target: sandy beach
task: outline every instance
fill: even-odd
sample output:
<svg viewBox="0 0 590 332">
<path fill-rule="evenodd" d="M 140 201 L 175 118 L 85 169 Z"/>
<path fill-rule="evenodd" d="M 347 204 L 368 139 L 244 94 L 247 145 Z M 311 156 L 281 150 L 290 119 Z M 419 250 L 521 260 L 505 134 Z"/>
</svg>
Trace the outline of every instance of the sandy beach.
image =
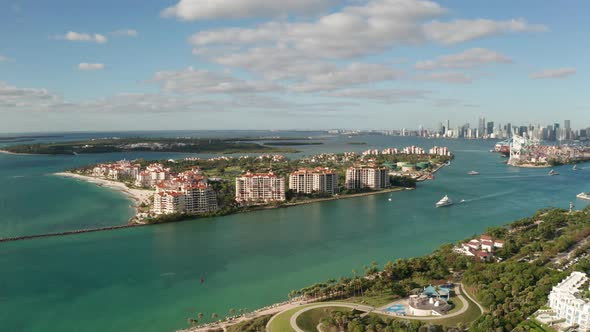
<svg viewBox="0 0 590 332">
<path fill-rule="evenodd" d="M 138 207 L 143 203 L 151 204 L 151 198 L 155 192 L 153 190 L 135 189 L 127 187 L 126 185 L 120 182 L 94 177 L 77 174 L 73 173 L 63 172 L 59 172 L 52 175 L 74 178 L 83 181 L 95 184 L 99 186 L 108 188 L 114 190 L 118 191 L 124 194 L 135 202 L 134 207 L 136 209 L 136 213 L 139 213 Z"/>
</svg>

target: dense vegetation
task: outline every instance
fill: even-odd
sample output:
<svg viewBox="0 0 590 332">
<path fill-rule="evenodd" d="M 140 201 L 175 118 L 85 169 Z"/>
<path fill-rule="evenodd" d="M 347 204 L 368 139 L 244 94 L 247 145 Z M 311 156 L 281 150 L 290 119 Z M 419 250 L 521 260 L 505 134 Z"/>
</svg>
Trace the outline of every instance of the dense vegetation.
<svg viewBox="0 0 590 332">
<path fill-rule="evenodd" d="M 103 153 L 133 151 L 147 151 L 193 153 L 253 153 L 276 152 L 298 152 L 295 150 L 284 148 L 280 149 L 267 146 L 252 142 L 247 142 L 253 140 L 246 138 L 226 138 L 222 139 L 218 138 L 106 138 L 81 141 L 75 141 L 47 143 L 26 144 L 14 145 L 3 148 L 10 152 L 17 153 L 40 154 L 65 154 L 67 155 L 89 153 Z"/>
</svg>

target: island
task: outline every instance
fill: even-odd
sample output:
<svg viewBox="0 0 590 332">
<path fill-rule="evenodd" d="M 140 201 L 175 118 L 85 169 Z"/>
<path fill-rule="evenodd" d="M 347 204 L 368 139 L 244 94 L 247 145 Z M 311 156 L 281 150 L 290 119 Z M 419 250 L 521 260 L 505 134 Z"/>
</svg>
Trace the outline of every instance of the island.
<svg viewBox="0 0 590 332">
<path fill-rule="evenodd" d="M 520 136 L 514 136 L 506 149 L 506 143 L 497 143 L 502 144 L 498 150 L 507 151 L 507 155 L 509 156 L 508 165 L 519 167 L 535 168 L 536 167 L 550 167 L 567 164 L 573 164 L 583 162 L 590 161 L 590 147 L 579 144 L 547 145 L 543 144 L 539 141 L 533 140 Z"/>
<path fill-rule="evenodd" d="M 109 137 L 77 141 L 25 144 L 14 145 L 3 147 L 3 151 L 11 153 L 22 154 L 74 155 L 79 154 L 122 152 L 144 151 L 190 153 L 295 153 L 300 151 L 289 148 L 280 148 L 272 147 L 256 142 L 261 139 L 275 141 L 275 145 L 294 145 L 292 144 L 276 144 L 282 141 L 292 140 L 292 138 L 281 137 L 271 138 L 267 137 L 263 138 L 195 138 L 189 137 L 167 138 L 148 138 L 144 137 L 128 138 Z"/>
<path fill-rule="evenodd" d="M 433 174 L 450 161 L 454 157 L 446 147 L 434 147 L 427 151 L 419 147 L 411 146 L 403 149 L 391 148 L 382 150 L 370 149 L 360 154 L 354 152 L 336 153 L 325 153 L 294 159 L 290 159 L 281 154 L 245 155 L 237 157 L 224 155 L 205 159 L 191 157 L 175 160 L 123 160 L 116 162 L 85 166 L 56 174 L 62 176 L 73 177 L 123 192 L 135 200 L 136 215 L 130 220 L 130 224 L 152 224 L 204 217 L 224 215 L 263 209 L 278 208 L 331 200 L 363 196 L 416 188 L 416 182 L 433 179 Z"/>
</svg>

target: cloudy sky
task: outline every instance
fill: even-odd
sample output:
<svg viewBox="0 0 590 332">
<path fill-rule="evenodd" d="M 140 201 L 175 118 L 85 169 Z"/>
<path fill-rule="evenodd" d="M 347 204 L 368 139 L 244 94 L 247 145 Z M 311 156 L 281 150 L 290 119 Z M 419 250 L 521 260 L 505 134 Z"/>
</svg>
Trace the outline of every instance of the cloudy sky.
<svg viewBox="0 0 590 332">
<path fill-rule="evenodd" d="M 286 129 L 373 128 L 377 129 L 431 127 L 449 118 L 452 123 L 476 122 L 479 115 L 501 123 L 551 123 L 571 118 L 573 127 L 590 127 L 589 67 L 587 1 L 496 0 L 492 1 L 458 0 L 449 1 L 405 0 L 171 0 L 163 1 L 117 0 L 86 1 L 68 0 L 34 1 L 0 1 L 0 132 L 179 129 Z"/>
</svg>

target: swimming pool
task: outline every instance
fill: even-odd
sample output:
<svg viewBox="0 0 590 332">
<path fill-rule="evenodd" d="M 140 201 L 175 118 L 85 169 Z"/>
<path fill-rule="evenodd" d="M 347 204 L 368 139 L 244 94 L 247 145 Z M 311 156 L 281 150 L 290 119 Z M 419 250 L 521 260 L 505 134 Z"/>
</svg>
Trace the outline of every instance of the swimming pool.
<svg viewBox="0 0 590 332">
<path fill-rule="evenodd" d="M 406 311 L 406 309 L 405 305 L 400 304 L 396 304 L 384 309 L 387 311 L 396 314 L 401 315 L 405 315 Z"/>
</svg>

